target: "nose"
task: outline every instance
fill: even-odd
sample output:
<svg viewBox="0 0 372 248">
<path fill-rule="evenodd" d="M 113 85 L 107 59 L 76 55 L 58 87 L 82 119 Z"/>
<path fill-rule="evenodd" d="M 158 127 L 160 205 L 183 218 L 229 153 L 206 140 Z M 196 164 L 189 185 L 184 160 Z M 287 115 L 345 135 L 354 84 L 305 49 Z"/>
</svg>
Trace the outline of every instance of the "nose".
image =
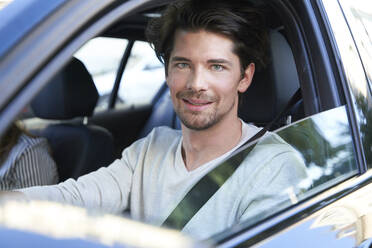
<svg viewBox="0 0 372 248">
<path fill-rule="evenodd" d="M 207 76 L 205 71 L 201 68 L 195 68 L 192 72 L 189 78 L 187 86 L 188 89 L 191 89 L 195 91 L 204 91 L 208 89 Z"/>
</svg>

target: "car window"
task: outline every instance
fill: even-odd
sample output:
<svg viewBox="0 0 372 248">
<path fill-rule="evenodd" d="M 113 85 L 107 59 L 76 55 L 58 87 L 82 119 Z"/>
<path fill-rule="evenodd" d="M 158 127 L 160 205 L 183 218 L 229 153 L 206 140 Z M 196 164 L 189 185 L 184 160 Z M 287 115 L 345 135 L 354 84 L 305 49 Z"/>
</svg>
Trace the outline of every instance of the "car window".
<svg viewBox="0 0 372 248">
<path fill-rule="evenodd" d="M 348 22 L 349 28 L 353 36 L 354 41 L 359 53 L 358 54 L 363 65 L 367 81 L 369 88 L 369 92 L 367 89 L 356 91 L 356 104 L 358 107 L 361 119 L 360 124 L 360 128 L 361 136 L 363 141 L 366 161 L 369 168 L 372 168 L 372 151 L 370 148 L 372 145 L 372 135 L 371 131 L 372 113 L 371 103 L 372 83 L 372 2 L 368 1 L 362 1 L 358 0 L 354 1 L 348 1 L 340 0 L 339 2 L 342 6 L 345 17 Z M 360 84 L 360 88 L 364 88 L 361 83 Z"/>
<path fill-rule="evenodd" d="M 371 90 L 372 84 L 372 2 L 358 0 L 354 1 L 349 1 L 341 0 L 339 1 L 343 9 L 344 13 L 347 20 L 355 42 L 358 48 L 361 59 L 365 68 L 365 71 L 369 80 L 370 91 Z"/>
<path fill-rule="evenodd" d="M 372 168 L 372 153 L 371 149 L 372 139 L 371 127 L 372 119 L 371 96 L 371 86 L 368 82 L 368 78 L 371 74 L 370 57 L 371 52 L 370 15 L 370 4 L 365 5 L 365 1 L 338 1 L 322 1 L 327 12 L 329 23 L 333 34 L 336 47 L 336 52 L 342 62 L 341 66 L 346 80 L 351 91 L 351 101 L 355 109 L 356 119 L 359 125 L 358 130 L 363 146 L 365 163 L 368 168 Z M 346 17 L 349 23 L 344 22 Z M 341 9 L 339 3 L 342 4 L 343 9 Z"/>
<path fill-rule="evenodd" d="M 135 41 L 133 46 L 130 51 L 130 55 L 123 74 L 121 80 L 116 100 L 115 108 L 123 108 L 135 104 L 149 104 L 165 80 L 164 66 L 157 58 L 153 50 L 147 42 L 141 41 Z M 92 76 L 97 89 L 99 93 L 99 99 L 96 107 L 95 112 L 104 110 L 108 108 L 109 100 L 114 85 L 117 72 L 126 47 L 129 41 L 125 39 L 99 37 L 91 40 L 77 52 L 74 56 L 81 60 L 85 65 Z"/>
<path fill-rule="evenodd" d="M 98 37 L 91 40 L 78 50 L 74 56 L 82 61 L 92 76 L 99 94 L 99 98 L 96 107 L 95 111 L 99 111 L 107 109 L 110 95 L 113 88 L 117 71 L 122 57 L 129 40 L 124 39 L 103 37 Z"/>
<path fill-rule="evenodd" d="M 116 103 L 116 108 L 122 108 L 129 105 L 138 104 L 145 104 L 150 103 L 153 98 L 165 81 L 164 65 L 157 58 L 154 51 L 147 42 L 140 41 L 136 41 L 133 46 L 129 59 L 121 80 Z"/>
<path fill-rule="evenodd" d="M 307 190 L 314 189 L 318 191 L 326 185 L 327 187 L 340 181 L 344 180 L 358 172 L 358 169 L 352 143 L 352 138 L 345 107 L 340 107 L 315 115 L 276 132 L 279 135 L 299 152 L 304 160 L 307 170 L 307 178 L 301 183 Z"/>
<path fill-rule="evenodd" d="M 239 193 L 243 198 L 242 202 L 256 194 L 260 195 L 255 202 L 249 205 L 242 213 L 240 226 L 245 228 L 255 224 L 261 220 L 314 195 L 357 174 L 358 170 L 348 119 L 345 106 L 341 106 L 312 116 L 304 119 L 271 133 L 267 133 L 255 144 L 253 149 L 246 147 L 242 152 L 251 149 L 231 178 L 242 176 L 245 181 L 241 181 Z M 224 237 L 229 233 L 236 231 L 235 227 L 212 237 L 217 240 Z"/>
</svg>

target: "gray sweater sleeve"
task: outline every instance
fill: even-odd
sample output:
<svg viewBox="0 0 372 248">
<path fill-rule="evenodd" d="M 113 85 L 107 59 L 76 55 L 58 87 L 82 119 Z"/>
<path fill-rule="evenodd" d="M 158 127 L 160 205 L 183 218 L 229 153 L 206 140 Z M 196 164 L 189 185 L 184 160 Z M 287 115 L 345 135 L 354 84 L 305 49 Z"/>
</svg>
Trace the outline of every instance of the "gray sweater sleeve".
<svg viewBox="0 0 372 248">
<path fill-rule="evenodd" d="M 57 185 L 33 187 L 18 190 L 25 194 L 28 199 L 37 200 L 46 200 L 59 202 L 84 207 L 90 209 L 96 209 L 111 213 L 119 213 L 127 208 L 130 194 L 132 180 L 133 170 L 130 163 L 130 159 L 132 152 L 130 148 L 123 151 L 123 157 L 119 160 L 115 160 L 110 166 L 101 168 L 96 171 L 80 177 L 77 180 L 69 179 Z"/>
</svg>

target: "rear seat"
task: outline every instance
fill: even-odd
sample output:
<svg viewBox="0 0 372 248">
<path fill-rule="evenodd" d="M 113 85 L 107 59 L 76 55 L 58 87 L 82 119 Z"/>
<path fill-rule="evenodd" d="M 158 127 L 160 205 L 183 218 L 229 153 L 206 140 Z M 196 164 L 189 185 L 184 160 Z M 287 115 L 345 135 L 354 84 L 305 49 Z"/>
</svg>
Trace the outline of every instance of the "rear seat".
<svg viewBox="0 0 372 248">
<path fill-rule="evenodd" d="M 36 97 L 31 104 L 35 116 L 45 119 L 54 120 L 65 120 L 57 124 L 49 124 L 46 128 L 32 131 L 36 134 L 47 138 L 51 147 L 53 157 L 57 163 L 60 180 L 62 181 L 69 178 L 75 178 L 108 165 L 115 159 L 113 138 L 110 132 L 104 128 L 99 126 L 83 123 L 75 124 L 63 122 L 75 118 L 83 118 L 91 115 L 95 107 L 98 97 L 98 93 L 92 80 L 91 76 L 81 61 L 75 58 L 71 62 L 55 76 L 51 80 L 48 84 Z"/>
</svg>

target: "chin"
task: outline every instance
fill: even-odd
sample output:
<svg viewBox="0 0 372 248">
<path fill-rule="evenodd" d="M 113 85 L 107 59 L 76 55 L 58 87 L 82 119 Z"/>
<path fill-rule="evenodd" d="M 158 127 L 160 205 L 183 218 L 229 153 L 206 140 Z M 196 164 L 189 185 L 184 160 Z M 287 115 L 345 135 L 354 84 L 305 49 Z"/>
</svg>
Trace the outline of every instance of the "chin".
<svg viewBox="0 0 372 248">
<path fill-rule="evenodd" d="M 200 131 L 205 130 L 215 125 L 219 120 L 219 118 L 214 117 L 213 119 L 212 117 L 206 118 L 192 117 L 188 118 L 184 116 L 179 116 L 180 119 L 184 126 L 192 130 Z"/>
</svg>

